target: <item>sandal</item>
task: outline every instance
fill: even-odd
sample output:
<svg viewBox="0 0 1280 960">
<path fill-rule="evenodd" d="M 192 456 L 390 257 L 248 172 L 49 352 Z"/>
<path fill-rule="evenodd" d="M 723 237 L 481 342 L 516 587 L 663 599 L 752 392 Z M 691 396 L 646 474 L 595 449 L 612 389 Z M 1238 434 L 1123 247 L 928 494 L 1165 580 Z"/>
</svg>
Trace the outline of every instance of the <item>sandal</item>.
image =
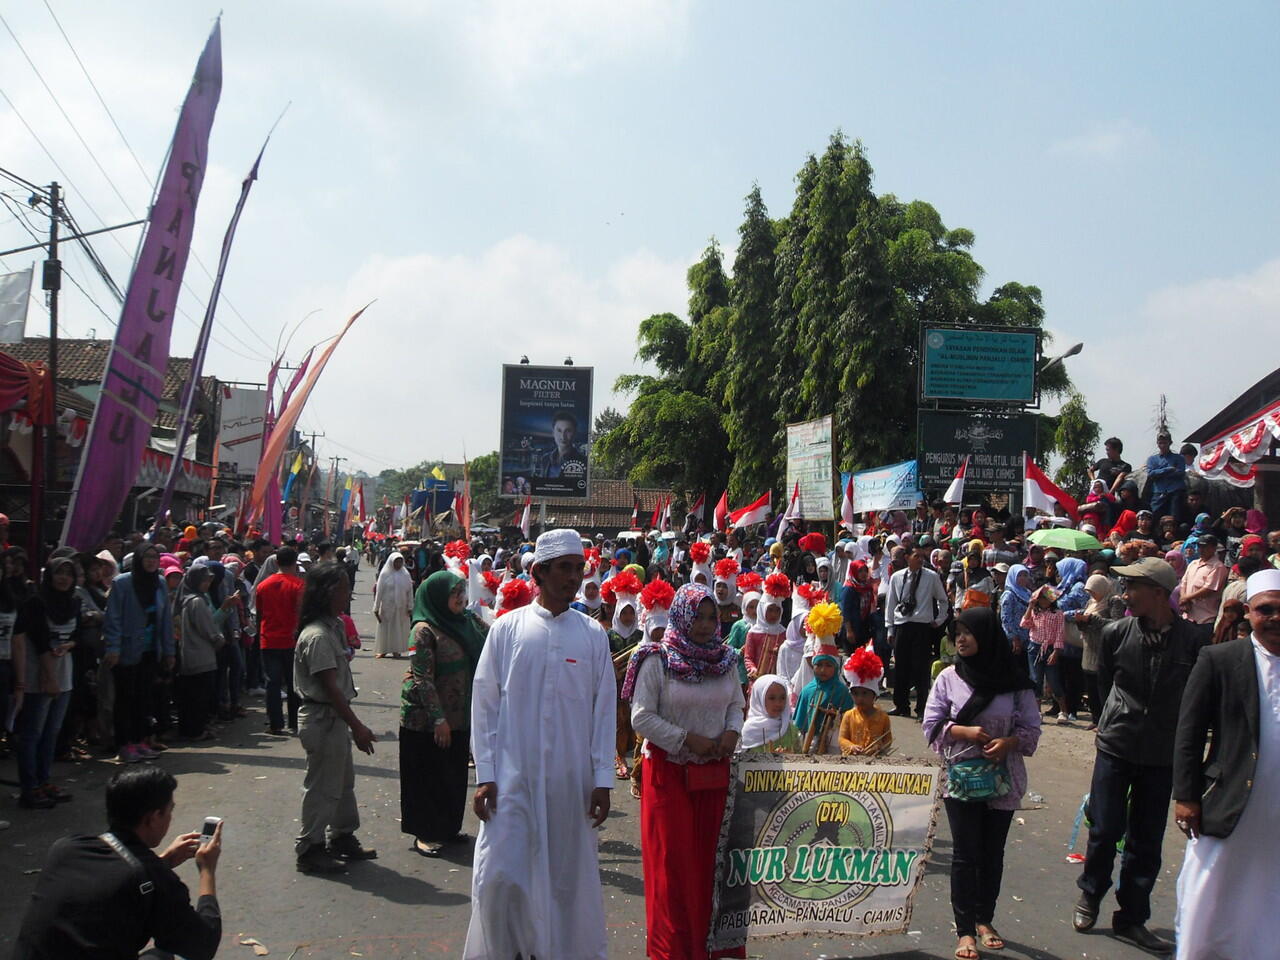
<svg viewBox="0 0 1280 960">
<path fill-rule="evenodd" d="M 961 942 L 956 948 L 953 955 L 958 960 L 979 960 L 980 955 L 975 945 Z"/>
<path fill-rule="evenodd" d="M 411 849 L 419 855 L 428 858 L 440 858 L 443 848 L 443 844 L 439 843 L 425 843 L 415 840 Z"/>
<path fill-rule="evenodd" d="M 615 761 L 615 771 L 617 780 L 630 780 L 631 774 L 625 762 L 620 758 Z"/>
<path fill-rule="evenodd" d="M 1005 949 L 1005 943 L 994 927 L 990 927 L 987 932 L 979 934 L 978 941 L 983 948 L 994 951 L 999 951 Z"/>
</svg>

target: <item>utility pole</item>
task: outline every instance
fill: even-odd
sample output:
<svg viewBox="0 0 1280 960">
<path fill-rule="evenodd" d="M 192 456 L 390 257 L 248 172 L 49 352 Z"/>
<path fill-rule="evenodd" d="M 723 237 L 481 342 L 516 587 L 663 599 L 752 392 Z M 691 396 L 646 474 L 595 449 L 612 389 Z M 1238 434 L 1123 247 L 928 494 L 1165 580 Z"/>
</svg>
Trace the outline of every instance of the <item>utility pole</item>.
<svg viewBox="0 0 1280 960">
<path fill-rule="evenodd" d="M 339 463 L 348 459 L 348 458 L 336 455 L 328 458 L 334 463 L 330 474 L 330 479 L 326 486 L 330 495 L 336 495 L 336 488 L 337 472 Z M 326 498 L 324 520 L 324 533 L 326 538 L 330 535 L 330 499 L 328 495 Z"/>
<path fill-rule="evenodd" d="M 48 364 L 50 387 L 56 397 L 58 370 L 58 297 L 61 284 L 61 265 L 58 255 L 60 208 L 60 186 L 56 181 L 51 183 L 48 191 L 49 211 L 49 230 L 48 255 L 43 267 L 42 287 L 48 294 L 49 325 Z M 52 493 L 57 480 L 57 416 L 45 428 L 45 460 L 44 475 L 46 496 L 51 500 L 45 510 L 45 519 L 55 515 Z"/>
</svg>

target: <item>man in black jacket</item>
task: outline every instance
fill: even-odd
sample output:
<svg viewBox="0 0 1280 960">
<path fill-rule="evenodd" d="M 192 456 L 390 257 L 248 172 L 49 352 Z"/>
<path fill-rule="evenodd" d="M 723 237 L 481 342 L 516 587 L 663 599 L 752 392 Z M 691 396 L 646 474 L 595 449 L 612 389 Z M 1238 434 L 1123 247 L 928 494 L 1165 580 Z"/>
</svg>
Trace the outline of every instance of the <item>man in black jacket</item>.
<svg viewBox="0 0 1280 960">
<path fill-rule="evenodd" d="M 221 921 L 215 886 L 216 867 L 221 851 L 221 823 L 203 846 L 199 832 L 180 834 L 159 857 L 153 851 L 170 831 L 177 780 L 153 763 L 125 767 L 110 779 L 105 793 L 110 832 L 99 836 L 69 836 L 56 841 L 50 851 L 21 926 L 13 960 L 59 960 L 86 956 L 135 960 L 149 941 L 154 940 L 156 949 L 144 956 L 161 958 L 178 954 L 186 960 L 212 960 L 221 940 Z M 194 856 L 199 870 L 199 900 L 193 910 L 187 888 L 172 869 Z"/>
<path fill-rule="evenodd" d="M 1200 655 L 1184 694 L 1175 744 L 1174 789 L 1176 824 L 1189 839 L 1178 884 L 1178 937 L 1180 953 L 1188 957 L 1247 957 L 1266 953 L 1259 945 L 1280 943 L 1280 913 L 1276 909 L 1277 878 L 1276 861 L 1280 854 L 1280 832 L 1275 831 L 1275 811 L 1280 803 L 1280 569 L 1256 571 L 1246 582 L 1246 603 L 1253 636 L 1209 647 Z"/>
<path fill-rule="evenodd" d="M 1114 621 L 1102 630 L 1097 681 L 1103 706 L 1096 737 L 1096 756 L 1089 803 L 1091 822 L 1085 865 L 1076 885 L 1083 891 L 1073 913 L 1073 927 L 1082 932 L 1094 927 L 1101 902 L 1110 887 L 1117 843 L 1125 841 L 1112 926 L 1115 937 L 1155 953 L 1171 953 L 1174 944 L 1149 931 L 1150 896 L 1161 865 L 1161 851 L 1171 793 L 1174 740 L 1183 690 L 1208 632 L 1174 615 L 1168 598 L 1179 581 L 1175 570 L 1161 558 L 1145 558 L 1113 570 L 1125 580 L 1125 600 L 1134 616 Z"/>
</svg>

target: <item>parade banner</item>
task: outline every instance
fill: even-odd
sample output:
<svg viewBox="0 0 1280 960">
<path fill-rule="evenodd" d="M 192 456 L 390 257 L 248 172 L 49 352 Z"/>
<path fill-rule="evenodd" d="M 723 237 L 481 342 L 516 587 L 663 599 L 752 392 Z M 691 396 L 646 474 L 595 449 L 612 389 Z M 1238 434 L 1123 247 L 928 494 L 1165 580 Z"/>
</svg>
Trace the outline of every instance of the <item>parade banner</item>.
<svg viewBox="0 0 1280 960">
<path fill-rule="evenodd" d="M 885 510 L 914 509 L 921 497 L 919 490 L 917 461 L 912 460 L 850 474 L 841 473 L 841 487 L 846 488 L 852 478 L 852 508 L 854 513 Z"/>
<path fill-rule="evenodd" d="M 1038 331 L 1014 328 L 988 329 L 930 328 L 925 330 L 920 396 L 925 399 L 947 399 L 1007 402 L 1023 404 L 1034 403 L 1036 398 L 1036 365 L 1039 348 Z"/>
<path fill-rule="evenodd" d="M 940 784 L 940 767 L 920 760 L 876 760 L 777 754 L 750 754 L 737 758 L 720 836 L 709 951 L 743 946 L 748 938 L 817 937 L 847 938 L 907 931 L 916 890 L 923 875 L 934 833 Z"/>
<path fill-rule="evenodd" d="M 526 364 L 503 365 L 502 421 L 499 474 L 499 494 L 506 497 L 546 497 L 586 499 L 589 491 L 589 462 L 585 444 L 590 429 L 593 368 L 572 366 L 537 367 Z"/>
<path fill-rule="evenodd" d="M 25 332 L 28 302 L 31 293 L 34 271 L 34 267 L 25 270 L 7 274 L 0 274 L 0 343 L 22 343 L 25 336 Z"/>
<path fill-rule="evenodd" d="M 61 543 L 81 550 L 96 549 L 116 521 L 139 472 L 159 406 L 170 349 L 173 316 L 188 257 L 198 201 L 208 161 L 208 141 L 221 90 L 222 78 L 220 25 L 216 22 L 199 60 L 179 116 L 177 126 L 121 312 L 67 514 Z"/>
<path fill-rule="evenodd" d="M 970 457 L 965 479 L 966 492 L 1016 491 L 1021 489 L 1023 478 L 1023 450 L 1035 453 L 1037 446 L 1037 414 L 1023 414 L 1009 417 L 979 413 L 932 411 L 919 412 L 919 484 L 931 497 L 940 495 L 951 483 L 965 457 Z"/>
<path fill-rule="evenodd" d="M 786 490 L 794 490 L 797 482 L 800 487 L 800 499 L 804 506 L 805 516 L 811 519 L 826 519 L 834 516 L 832 426 L 833 418 L 829 416 L 787 426 Z"/>
</svg>

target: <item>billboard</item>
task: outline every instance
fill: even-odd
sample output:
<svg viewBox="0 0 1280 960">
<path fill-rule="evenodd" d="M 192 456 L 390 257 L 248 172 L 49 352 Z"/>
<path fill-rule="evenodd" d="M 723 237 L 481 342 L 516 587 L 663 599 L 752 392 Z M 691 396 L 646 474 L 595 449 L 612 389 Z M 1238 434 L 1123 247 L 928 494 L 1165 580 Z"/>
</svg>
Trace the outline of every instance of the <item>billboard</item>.
<svg viewBox="0 0 1280 960">
<path fill-rule="evenodd" d="M 925 399 L 945 399 L 1033 404 L 1036 399 L 1036 368 L 1039 333 L 1015 328 L 996 330 L 941 328 L 928 328 L 924 332 L 921 397 Z"/>
<path fill-rule="evenodd" d="M 1037 414 L 1023 414 L 1008 416 L 962 412 L 921 410 L 919 414 L 919 484 L 928 495 L 937 496 L 949 486 L 964 457 L 971 456 L 966 478 L 966 491 L 1020 491 L 1023 478 L 1023 450 L 1035 456 L 1037 449 Z"/>
<path fill-rule="evenodd" d="M 934 833 L 941 767 L 920 761 L 848 759 L 799 755 L 755 754 L 738 757 L 720 834 L 709 952 L 744 946 L 748 938 L 805 936 L 845 938 L 908 931 L 914 896 L 924 872 Z"/>
<path fill-rule="evenodd" d="M 238 474 L 253 474 L 259 465 L 263 443 L 263 429 L 267 397 L 266 389 L 261 389 L 224 385 L 219 430 L 219 458 L 220 470 L 229 470 Z"/>
<path fill-rule="evenodd" d="M 589 466 L 586 442 L 591 424 L 591 401 L 593 368 L 572 366 L 537 367 L 525 364 L 503 365 L 503 388 L 499 478 L 499 495 L 515 497 L 587 498 L 589 487 Z"/>
<path fill-rule="evenodd" d="M 833 517 L 834 513 L 833 480 L 832 416 L 786 425 L 787 447 L 785 500 L 789 501 L 798 481 L 804 514 L 809 519 Z"/>
<path fill-rule="evenodd" d="M 851 474 L 841 473 L 841 488 L 846 488 L 851 475 L 853 482 L 852 510 L 856 513 L 887 510 L 914 509 L 920 499 L 917 464 L 915 459 Z"/>
</svg>

